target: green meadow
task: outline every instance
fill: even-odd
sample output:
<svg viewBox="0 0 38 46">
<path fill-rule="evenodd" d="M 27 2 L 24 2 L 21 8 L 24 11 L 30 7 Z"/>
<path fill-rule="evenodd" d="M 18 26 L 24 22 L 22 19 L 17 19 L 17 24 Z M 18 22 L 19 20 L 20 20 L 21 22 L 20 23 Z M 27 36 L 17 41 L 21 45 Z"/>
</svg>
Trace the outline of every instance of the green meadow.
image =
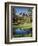
<svg viewBox="0 0 38 46">
<path fill-rule="evenodd" d="M 23 24 L 15 25 L 16 28 L 20 28 L 27 29 L 32 28 L 32 23 L 25 23 Z"/>
</svg>

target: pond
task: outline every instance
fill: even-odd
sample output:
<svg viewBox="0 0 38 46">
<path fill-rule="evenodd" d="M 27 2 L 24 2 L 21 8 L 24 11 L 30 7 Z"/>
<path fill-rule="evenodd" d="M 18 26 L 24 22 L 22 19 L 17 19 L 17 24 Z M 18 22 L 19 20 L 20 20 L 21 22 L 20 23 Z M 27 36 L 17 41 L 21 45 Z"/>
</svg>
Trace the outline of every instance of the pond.
<svg viewBox="0 0 38 46">
<path fill-rule="evenodd" d="M 32 33 L 32 29 L 18 29 L 20 28 L 16 29 L 15 33 L 18 34 L 27 34 Z"/>
<path fill-rule="evenodd" d="M 32 33 L 32 28 L 28 29 L 19 29 L 19 28 L 15 30 L 15 34 L 27 34 Z"/>
<path fill-rule="evenodd" d="M 28 29 L 18 28 L 14 28 L 13 33 L 14 37 L 31 37 L 32 35 L 32 28 Z"/>
</svg>

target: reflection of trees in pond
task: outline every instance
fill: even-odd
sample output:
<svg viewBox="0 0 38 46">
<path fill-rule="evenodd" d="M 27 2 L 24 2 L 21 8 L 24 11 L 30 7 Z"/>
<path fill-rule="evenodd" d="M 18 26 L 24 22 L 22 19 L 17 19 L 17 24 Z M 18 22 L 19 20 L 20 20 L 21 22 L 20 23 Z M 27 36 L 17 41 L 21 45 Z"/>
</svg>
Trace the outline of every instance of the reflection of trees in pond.
<svg viewBox="0 0 38 46">
<path fill-rule="evenodd" d="M 31 34 L 32 36 L 32 28 L 28 29 L 16 28 L 14 28 L 13 32 L 13 36 L 16 37 L 17 37 L 18 34 L 18 38 L 21 34 L 21 38 L 23 36 L 24 37 L 27 33 L 27 35 Z"/>
</svg>

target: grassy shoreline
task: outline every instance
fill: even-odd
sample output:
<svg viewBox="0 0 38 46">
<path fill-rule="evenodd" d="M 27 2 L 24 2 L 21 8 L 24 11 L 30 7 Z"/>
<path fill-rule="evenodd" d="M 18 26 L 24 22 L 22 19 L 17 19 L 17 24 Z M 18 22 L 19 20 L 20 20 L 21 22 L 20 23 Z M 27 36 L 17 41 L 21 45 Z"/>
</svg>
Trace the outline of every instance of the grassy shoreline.
<svg viewBox="0 0 38 46">
<path fill-rule="evenodd" d="M 32 34 L 16 34 L 15 37 L 32 37 Z"/>
<path fill-rule="evenodd" d="M 25 24 L 14 25 L 14 27 L 18 28 L 27 29 L 32 28 L 32 23 L 23 23 Z"/>
</svg>

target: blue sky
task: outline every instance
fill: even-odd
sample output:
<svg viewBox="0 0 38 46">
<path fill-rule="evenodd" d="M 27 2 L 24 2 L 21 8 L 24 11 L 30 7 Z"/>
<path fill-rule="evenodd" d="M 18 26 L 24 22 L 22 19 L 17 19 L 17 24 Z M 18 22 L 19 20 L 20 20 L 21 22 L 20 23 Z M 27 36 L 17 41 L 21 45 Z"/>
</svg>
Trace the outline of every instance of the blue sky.
<svg viewBox="0 0 38 46">
<path fill-rule="evenodd" d="M 16 13 L 22 13 L 20 12 L 28 14 L 28 12 L 29 8 L 21 8 L 17 7 L 16 9 Z M 32 8 L 29 9 L 32 11 Z"/>
</svg>

